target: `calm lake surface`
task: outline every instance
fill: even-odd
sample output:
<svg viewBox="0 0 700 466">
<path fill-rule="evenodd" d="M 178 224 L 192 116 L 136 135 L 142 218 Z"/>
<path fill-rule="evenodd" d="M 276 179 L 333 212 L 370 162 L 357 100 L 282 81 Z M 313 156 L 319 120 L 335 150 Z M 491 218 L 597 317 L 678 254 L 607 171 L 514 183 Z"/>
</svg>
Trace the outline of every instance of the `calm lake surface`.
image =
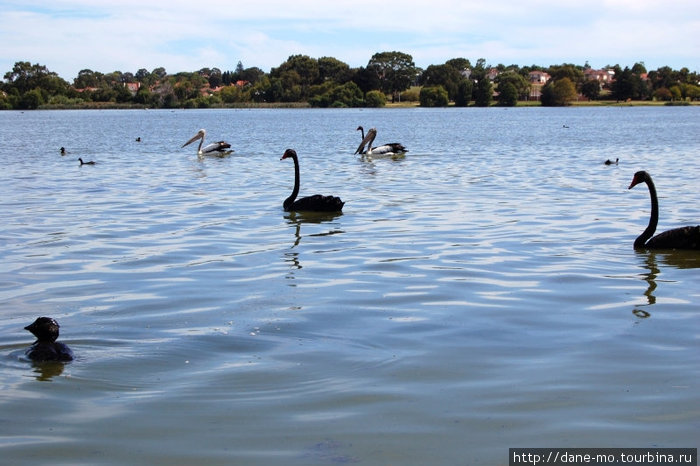
<svg viewBox="0 0 700 466">
<path fill-rule="evenodd" d="M 636 170 L 651 172 L 660 196 L 660 230 L 700 223 L 700 107 L 607 107 L 597 108 L 67 111 L 0 112 L 0 205 L 0 455 L 3 464 L 294 465 L 319 464 L 420 465 L 507 465 L 509 447 L 700 447 L 700 252 L 636 253 L 631 244 L 648 222 L 650 206 L 646 186 L 627 189 Z M 34 337 L 22 328 L 43 314 L 56 318 L 77 360 L 65 365 L 33 365 L 23 356 Z M 342 215 L 313 216 L 284 213 L 281 205 L 293 187 L 293 162 L 279 159 L 288 146 L 299 152 L 303 195 L 334 194 L 346 201 Z M 378 127 L 377 143 L 400 141 L 411 150 L 405 157 L 367 159 L 353 153 L 360 141 L 356 126 Z M 227 158 L 197 157 L 196 146 L 181 147 L 199 128 L 206 128 L 209 142 L 226 139 L 236 151 Z M 96 161 L 94 166 L 79 166 L 78 157 Z"/>
</svg>

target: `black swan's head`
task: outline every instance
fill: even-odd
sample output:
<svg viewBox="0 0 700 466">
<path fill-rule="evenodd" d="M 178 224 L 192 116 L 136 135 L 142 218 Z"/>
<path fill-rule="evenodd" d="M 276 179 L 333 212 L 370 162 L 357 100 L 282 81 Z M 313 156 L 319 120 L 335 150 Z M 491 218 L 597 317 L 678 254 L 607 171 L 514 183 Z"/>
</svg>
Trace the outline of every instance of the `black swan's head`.
<svg viewBox="0 0 700 466">
<path fill-rule="evenodd" d="M 46 342 L 53 342 L 59 337 L 59 324 L 53 318 L 47 317 L 38 317 L 32 324 L 25 327 L 25 329 L 31 332 L 39 341 Z"/>
<path fill-rule="evenodd" d="M 295 150 L 291 149 L 287 149 L 284 153 L 280 160 L 283 160 L 287 158 L 293 158 L 293 159 L 297 158 L 297 154 Z"/>
<path fill-rule="evenodd" d="M 645 171 L 639 171 L 637 172 L 636 172 L 631 183 L 628 188 L 629 189 L 633 188 L 637 184 L 649 181 L 651 179 L 649 174 Z"/>
</svg>

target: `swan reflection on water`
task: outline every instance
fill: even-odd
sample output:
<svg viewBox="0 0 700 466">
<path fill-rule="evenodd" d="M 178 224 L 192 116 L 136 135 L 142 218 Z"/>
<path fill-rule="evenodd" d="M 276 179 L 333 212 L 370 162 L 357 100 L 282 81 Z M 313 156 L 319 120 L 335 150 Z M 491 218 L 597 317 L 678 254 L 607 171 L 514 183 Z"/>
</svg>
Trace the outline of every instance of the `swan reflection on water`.
<svg viewBox="0 0 700 466">
<path fill-rule="evenodd" d="M 656 304 L 656 297 L 655 292 L 658 286 L 657 281 L 659 275 L 663 272 L 663 268 L 668 267 L 679 269 L 685 269 L 700 268 L 700 255 L 697 251 L 689 250 L 646 251 L 641 250 L 634 251 L 644 263 L 647 272 L 641 275 L 648 284 L 647 288 L 644 293 L 646 297 L 647 303 L 634 308 L 633 312 L 637 317 L 644 318 L 650 317 L 650 312 L 639 308 L 642 306 L 651 306 Z"/>
<path fill-rule="evenodd" d="M 336 212 L 285 212 L 285 218 L 290 226 L 294 225 L 294 240 L 289 250 L 285 251 L 283 259 L 293 269 L 301 269 L 302 267 L 299 258 L 299 252 L 293 250 L 300 245 L 302 237 L 301 228 L 302 224 L 322 224 L 331 222 L 344 214 L 340 211 Z M 345 230 L 331 229 L 327 231 L 307 234 L 306 237 L 315 237 L 328 236 L 343 233 L 345 233 Z M 294 278 L 293 275 L 288 275 L 287 278 Z"/>
</svg>

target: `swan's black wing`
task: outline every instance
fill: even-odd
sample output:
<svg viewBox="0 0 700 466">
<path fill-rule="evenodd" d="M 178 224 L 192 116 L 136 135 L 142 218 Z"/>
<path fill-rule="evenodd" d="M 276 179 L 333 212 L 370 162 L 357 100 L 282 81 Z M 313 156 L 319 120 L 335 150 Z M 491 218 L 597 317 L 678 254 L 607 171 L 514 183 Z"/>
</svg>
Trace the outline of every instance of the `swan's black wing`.
<svg viewBox="0 0 700 466">
<path fill-rule="evenodd" d="M 285 205 L 285 210 L 290 211 L 306 211 L 329 212 L 334 212 L 341 211 L 344 203 L 339 197 L 333 196 L 327 196 L 316 194 L 316 195 L 300 198 L 295 201 L 289 206 Z"/>
<path fill-rule="evenodd" d="M 650 249 L 671 249 L 700 250 L 700 225 L 698 226 L 687 226 L 665 231 L 653 237 L 646 242 L 644 247 Z"/>
</svg>

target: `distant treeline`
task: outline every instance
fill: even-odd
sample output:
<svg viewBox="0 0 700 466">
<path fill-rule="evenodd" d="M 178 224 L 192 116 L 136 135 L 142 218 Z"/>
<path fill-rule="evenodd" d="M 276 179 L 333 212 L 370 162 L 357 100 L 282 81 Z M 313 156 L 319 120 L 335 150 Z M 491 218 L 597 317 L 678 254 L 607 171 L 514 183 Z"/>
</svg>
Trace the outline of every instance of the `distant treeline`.
<svg viewBox="0 0 700 466">
<path fill-rule="evenodd" d="M 608 66 L 600 70 L 591 70 L 588 65 L 560 64 L 547 67 L 506 65 L 489 66 L 483 58 L 473 64 L 466 58 L 455 58 L 441 64 L 418 69 L 409 54 L 394 51 L 374 54 L 365 67 L 354 68 L 332 57 L 312 58 L 305 55 L 294 55 L 268 73 L 256 67 L 246 68 L 239 61 L 234 71 L 222 71 L 218 68 L 204 68 L 194 72 L 167 73 L 162 67 L 149 71 L 140 68 L 136 73 L 116 71 L 106 74 L 88 69 L 81 70 L 71 84 L 44 66 L 18 61 L 0 84 L 0 109 L 139 107 L 158 108 L 196 108 L 264 105 L 330 107 L 382 107 L 389 101 L 415 102 L 423 106 L 487 106 L 491 105 L 514 106 L 519 102 L 535 100 L 550 106 L 566 105 L 576 100 L 588 100 L 693 102 L 700 100 L 700 77 L 686 68 L 676 71 L 667 66 L 648 72 L 643 63 L 635 63 L 632 67 Z"/>
</svg>

